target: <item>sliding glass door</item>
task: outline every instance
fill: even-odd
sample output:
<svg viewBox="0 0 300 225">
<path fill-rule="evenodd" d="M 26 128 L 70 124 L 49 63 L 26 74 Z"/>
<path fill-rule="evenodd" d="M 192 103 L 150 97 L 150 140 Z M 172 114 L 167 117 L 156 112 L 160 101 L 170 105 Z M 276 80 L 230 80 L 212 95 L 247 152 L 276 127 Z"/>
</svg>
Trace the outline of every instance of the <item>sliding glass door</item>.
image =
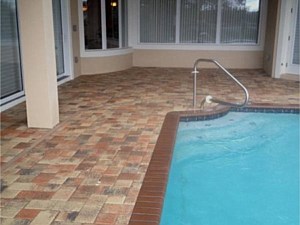
<svg viewBox="0 0 300 225">
<path fill-rule="evenodd" d="M 17 0 L 0 0 L 1 6 L 1 31 L 0 35 L 1 43 L 0 73 L 1 87 L 1 100 L 0 98 L 1 111 L 6 109 L 25 100 L 25 95 L 23 86 L 21 56 L 20 52 L 22 49 L 20 46 L 18 20 L 18 15 Z M 69 80 L 64 78 L 70 78 L 71 72 L 70 32 L 69 23 L 69 0 L 52 0 L 53 12 L 53 16 L 54 36 L 55 44 L 56 68 L 58 84 L 62 83 Z"/>
<path fill-rule="evenodd" d="M 63 33 L 62 18 L 61 1 L 59 0 L 52 0 L 53 10 L 53 16 L 54 32 L 56 60 L 57 74 L 58 76 L 63 74 L 65 73 L 64 62 L 64 52 Z"/>
<path fill-rule="evenodd" d="M 300 28 L 300 2 L 299 0 L 295 0 L 293 5 L 292 14 L 292 21 L 294 21 L 290 24 L 291 28 L 291 34 L 289 38 L 289 46 L 288 55 L 289 61 L 287 65 L 287 71 L 288 73 L 300 75 L 300 50 L 299 52 Z"/>
<path fill-rule="evenodd" d="M 54 35 L 55 45 L 56 66 L 57 76 L 58 81 L 63 81 L 61 82 L 68 80 L 64 78 L 70 77 L 71 73 L 71 55 L 70 48 L 71 50 L 70 42 L 70 38 L 69 11 L 69 0 L 52 0 L 53 16 Z"/>
<path fill-rule="evenodd" d="M 52 0 L 53 16 L 54 39 L 55 43 L 55 52 L 56 66 L 57 80 L 63 82 L 69 79 L 64 78 L 70 78 L 71 72 L 71 50 L 70 41 L 71 37 L 70 34 L 69 15 L 70 17 L 69 10 L 69 1 L 65 0 Z"/>
<path fill-rule="evenodd" d="M 1 32 L 0 36 L 1 42 L 1 60 L 0 58 L 1 66 L 1 71 L 0 75 L 1 81 L 1 106 L 23 95 L 24 95 L 22 77 L 21 63 L 20 48 L 18 28 L 17 8 L 17 4 L 15 0 L 1 0 Z"/>
</svg>

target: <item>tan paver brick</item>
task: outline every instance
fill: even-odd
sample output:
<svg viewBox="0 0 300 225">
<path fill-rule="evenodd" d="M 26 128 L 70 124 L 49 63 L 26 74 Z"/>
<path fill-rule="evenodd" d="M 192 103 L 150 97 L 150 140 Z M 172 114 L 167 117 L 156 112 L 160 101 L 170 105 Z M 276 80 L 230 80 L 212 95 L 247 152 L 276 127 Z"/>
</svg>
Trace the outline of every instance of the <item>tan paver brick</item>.
<svg viewBox="0 0 300 225">
<path fill-rule="evenodd" d="M 109 196 L 106 202 L 106 203 L 111 204 L 123 204 L 126 197 L 124 196 Z"/>
<path fill-rule="evenodd" d="M 41 211 L 30 224 L 33 225 L 43 225 L 41 224 L 46 225 L 51 224 L 54 219 L 58 213 L 57 211 Z"/>
<path fill-rule="evenodd" d="M 17 196 L 20 191 L 20 190 L 5 189 L 1 194 L 1 196 L 0 194 L 1 198 L 13 198 Z"/>
<path fill-rule="evenodd" d="M 13 201 L 15 202 L 10 202 L 7 204 L 2 208 L 1 209 L 1 217 L 4 218 L 14 218 L 17 214 L 27 203 L 28 202 L 20 201 Z"/>
<path fill-rule="evenodd" d="M 52 196 L 52 200 L 66 200 L 64 201 L 68 200 L 73 193 L 76 189 L 75 187 L 63 187 L 61 188 Z"/>
<path fill-rule="evenodd" d="M 8 189 L 13 190 L 20 190 L 25 191 L 23 190 L 29 191 L 33 190 L 36 186 L 35 184 L 31 183 L 20 183 L 16 182 L 14 183 L 8 187 Z"/>
<path fill-rule="evenodd" d="M 78 216 L 76 217 L 75 222 L 86 223 L 94 223 L 95 220 L 102 206 L 97 206 L 85 205 L 81 210 Z"/>
</svg>

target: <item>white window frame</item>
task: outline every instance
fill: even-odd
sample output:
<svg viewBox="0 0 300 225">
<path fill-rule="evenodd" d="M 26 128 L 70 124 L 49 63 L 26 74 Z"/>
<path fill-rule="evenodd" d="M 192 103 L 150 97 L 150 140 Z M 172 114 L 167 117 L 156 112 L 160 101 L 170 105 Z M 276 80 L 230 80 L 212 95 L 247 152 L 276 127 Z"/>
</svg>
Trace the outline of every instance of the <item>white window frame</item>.
<svg viewBox="0 0 300 225">
<path fill-rule="evenodd" d="M 267 8 L 268 0 L 261 0 L 261 4 L 259 20 L 258 43 L 220 43 L 221 22 L 221 18 L 220 14 L 222 13 L 221 8 L 222 7 L 218 7 L 217 27 L 216 39 L 216 43 L 180 43 L 180 37 L 179 39 L 180 31 L 180 6 L 181 0 L 177 0 L 176 19 L 176 32 L 175 43 L 142 43 L 140 40 L 140 0 L 136 0 L 138 5 L 137 21 L 137 32 L 138 36 L 137 39 L 137 43 L 133 45 L 133 48 L 138 49 L 150 49 L 173 50 L 215 50 L 238 51 L 260 51 L 264 50 L 264 45 L 266 22 L 267 12 Z M 219 6 L 222 0 L 218 0 Z"/>
<path fill-rule="evenodd" d="M 0 104 L 0 112 L 2 112 L 25 101 L 26 99 L 24 91 L 22 91 L 15 94 L 3 99 L 1 99 Z"/>
<path fill-rule="evenodd" d="M 102 49 L 85 49 L 84 28 L 83 14 L 82 5 L 82 0 L 78 0 L 78 6 L 79 28 L 80 50 L 80 56 L 83 57 L 97 57 L 123 55 L 128 54 L 133 52 L 133 49 L 128 47 L 123 47 L 107 49 L 106 24 L 105 0 L 98 0 L 101 1 L 101 6 L 105 6 L 101 8 L 101 15 L 102 37 Z M 121 26 L 122 22 L 121 3 L 121 0 L 118 0 L 118 5 L 119 9 L 118 11 L 119 19 L 118 23 L 119 23 L 118 29 L 119 27 L 119 46 L 122 46 L 122 30 Z"/>
</svg>

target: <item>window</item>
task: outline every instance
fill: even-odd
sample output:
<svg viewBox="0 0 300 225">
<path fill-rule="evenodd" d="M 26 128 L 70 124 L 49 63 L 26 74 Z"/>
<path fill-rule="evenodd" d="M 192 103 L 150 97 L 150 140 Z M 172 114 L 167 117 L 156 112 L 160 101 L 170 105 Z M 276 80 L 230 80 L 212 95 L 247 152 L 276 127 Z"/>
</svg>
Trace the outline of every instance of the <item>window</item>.
<svg viewBox="0 0 300 225">
<path fill-rule="evenodd" d="M 1 0 L 1 57 L 1 71 L 0 75 L 1 81 L 1 105 L 6 103 L 5 99 L 12 100 L 16 97 L 24 94 L 23 89 L 21 69 L 21 61 L 19 39 L 18 28 L 17 9 L 16 0 Z"/>
<path fill-rule="evenodd" d="M 187 0 L 181 0 L 180 28 L 180 43 L 214 43 L 216 40 L 216 35 L 217 13 L 217 7 L 218 0 L 210 0 L 212 1 L 202 0 L 195 1 Z"/>
<path fill-rule="evenodd" d="M 140 43 L 201 43 L 224 44 L 243 44 L 247 43 L 254 44 L 258 43 L 260 13 L 260 0 L 140 0 Z"/>
<path fill-rule="evenodd" d="M 102 35 L 101 14 L 101 2 L 98 0 L 88 0 L 83 2 L 84 26 L 84 32 L 85 48 L 88 49 L 102 49 Z"/>
<path fill-rule="evenodd" d="M 114 49 L 118 48 L 127 47 L 127 40 L 125 37 L 127 30 L 127 20 L 126 16 L 127 6 L 126 1 L 116 0 L 82 0 L 82 5 L 84 28 L 84 42 L 85 50 L 108 49 Z"/>
<path fill-rule="evenodd" d="M 175 34 L 176 28 L 175 24 L 176 20 L 176 0 L 141 0 L 140 7 L 141 20 L 140 21 L 140 36 L 141 42 L 148 43 L 175 43 Z"/>
<path fill-rule="evenodd" d="M 106 0 L 106 18 L 107 38 L 107 48 L 118 48 L 119 46 L 119 16 L 118 11 L 119 11 L 118 7 L 117 2 L 112 1 L 110 0 Z"/>
<path fill-rule="evenodd" d="M 222 18 L 221 27 L 221 43 L 257 43 L 258 41 L 259 14 L 259 0 L 254 1 L 246 0 L 248 1 L 224 0 L 222 2 L 222 11 L 221 20 Z"/>
<path fill-rule="evenodd" d="M 56 67 L 57 75 L 60 75 L 64 73 L 65 72 L 64 63 L 64 52 L 63 33 L 62 18 L 61 1 L 59 0 L 52 0 L 53 12 L 53 19 L 54 31 L 55 49 L 56 63 Z"/>
</svg>

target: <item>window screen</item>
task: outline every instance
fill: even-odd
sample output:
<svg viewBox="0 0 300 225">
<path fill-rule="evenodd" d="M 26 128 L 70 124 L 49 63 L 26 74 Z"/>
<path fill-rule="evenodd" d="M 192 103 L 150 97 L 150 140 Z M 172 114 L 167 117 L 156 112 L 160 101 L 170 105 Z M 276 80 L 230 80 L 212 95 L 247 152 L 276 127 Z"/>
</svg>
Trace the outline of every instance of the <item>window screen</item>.
<svg viewBox="0 0 300 225">
<path fill-rule="evenodd" d="M 176 0 L 141 0 L 140 3 L 140 42 L 145 43 L 175 43 L 176 21 Z"/>
<path fill-rule="evenodd" d="M 222 0 L 221 33 L 221 43 L 257 43 L 258 39 L 259 17 L 259 0 L 246 0 L 242 1 L 232 0 Z"/>
<path fill-rule="evenodd" d="M 188 0 L 182 0 L 181 3 L 180 28 L 180 43 L 214 43 L 216 40 L 217 12 L 217 6 L 218 0 L 207 1 L 205 0 L 198 0 L 194 1 Z"/>
</svg>

